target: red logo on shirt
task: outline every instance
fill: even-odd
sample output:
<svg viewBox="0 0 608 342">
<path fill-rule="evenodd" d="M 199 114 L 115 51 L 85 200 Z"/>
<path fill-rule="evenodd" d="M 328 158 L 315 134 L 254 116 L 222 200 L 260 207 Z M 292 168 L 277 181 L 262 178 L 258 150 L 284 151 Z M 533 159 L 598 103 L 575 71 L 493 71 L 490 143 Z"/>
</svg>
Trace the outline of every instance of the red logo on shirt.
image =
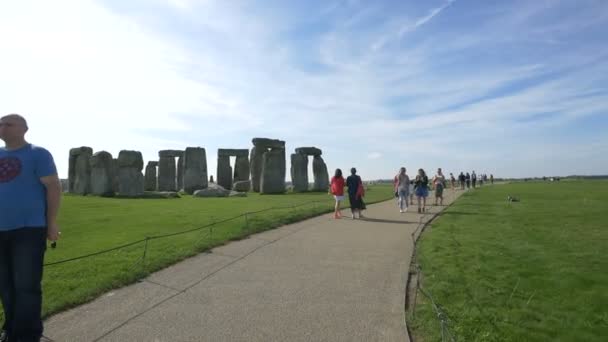
<svg viewBox="0 0 608 342">
<path fill-rule="evenodd" d="M 21 172 L 22 167 L 21 162 L 18 158 L 12 157 L 6 157 L 4 158 L 0 158 L 0 183 L 5 183 L 11 181 L 18 176 Z"/>
</svg>

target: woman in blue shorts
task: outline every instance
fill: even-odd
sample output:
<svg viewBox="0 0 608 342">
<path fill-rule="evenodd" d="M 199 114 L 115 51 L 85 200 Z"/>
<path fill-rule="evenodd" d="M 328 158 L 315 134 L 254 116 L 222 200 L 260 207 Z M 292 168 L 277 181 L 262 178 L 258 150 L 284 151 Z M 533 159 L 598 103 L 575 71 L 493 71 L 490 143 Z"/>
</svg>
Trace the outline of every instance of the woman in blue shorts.
<svg viewBox="0 0 608 342">
<path fill-rule="evenodd" d="M 428 177 L 423 169 L 419 169 L 418 174 L 415 179 L 414 185 L 415 193 L 417 197 L 418 207 L 418 213 L 425 212 L 426 201 L 426 197 L 428 197 Z M 420 205 L 422 201 L 422 206 Z"/>
</svg>

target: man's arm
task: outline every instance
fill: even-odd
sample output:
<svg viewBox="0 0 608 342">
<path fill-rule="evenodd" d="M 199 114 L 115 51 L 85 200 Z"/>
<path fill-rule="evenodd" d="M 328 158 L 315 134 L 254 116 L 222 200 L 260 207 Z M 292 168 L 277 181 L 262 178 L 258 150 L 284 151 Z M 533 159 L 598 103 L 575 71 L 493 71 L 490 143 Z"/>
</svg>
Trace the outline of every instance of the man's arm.
<svg viewBox="0 0 608 342">
<path fill-rule="evenodd" d="M 48 239 L 52 241 L 56 241 L 59 237 L 59 229 L 56 221 L 61 199 L 61 186 L 60 181 L 57 175 L 51 175 L 49 176 L 41 177 L 40 180 L 46 188 L 47 216 L 47 235 Z"/>
</svg>

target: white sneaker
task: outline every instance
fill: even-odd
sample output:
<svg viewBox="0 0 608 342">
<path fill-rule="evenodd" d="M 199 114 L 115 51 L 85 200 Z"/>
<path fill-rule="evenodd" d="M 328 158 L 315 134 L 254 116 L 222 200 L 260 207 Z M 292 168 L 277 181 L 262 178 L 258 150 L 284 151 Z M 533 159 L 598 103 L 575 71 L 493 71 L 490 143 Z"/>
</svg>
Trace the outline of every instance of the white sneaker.
<svg viewBox="0 0 608 342">
<path fill-rule="evenodd" d="M 403 211 L 403 212 L 407 212 L 408 208 L 407 206 Z"/>
<path fill-rule="evenodd" d="M 404 213 L 404 210 L 402 209 L 400 209 L 400 213 Z"/>
</svg>

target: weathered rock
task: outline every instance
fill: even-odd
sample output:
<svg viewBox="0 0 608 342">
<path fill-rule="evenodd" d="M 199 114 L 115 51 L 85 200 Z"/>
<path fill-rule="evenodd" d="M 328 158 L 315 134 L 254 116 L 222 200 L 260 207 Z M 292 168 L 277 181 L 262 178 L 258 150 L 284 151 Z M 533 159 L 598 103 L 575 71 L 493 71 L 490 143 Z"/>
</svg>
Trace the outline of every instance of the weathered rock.
<svg viewBox="0 0 608 342">
<path fill-rule="evenodd" d="M 178 157 L 177 164 L 177 190 L 182 190 L 184 187 L 183 179 L 184 175 L 184 156 L 182 153 L 182 155 Z"/>
<path fill-rule="evenodd" d="M 250 191 L 251 187 L 251 182 L 250 180 L 246 180 L 244 181 L 240 181 L 233 183 L 232 190 L 240 192 L 246 192 Z"/>
<path fill-rule="evenodd" d="M 270 149 L 284 149 L 285 147 L 285 141 L 280 140 L 276 139 L 260 138 L 254 138 L 253 137 L 252 142 L 254 146 L 259 147 Z"/>
<path fill-rule="evenodd" d="M 93 153 L 92 148 L 83 146 L 78 148 L 71 148 L 69 155 L 69 168 L 68 172 L 69 188 L 70 193 L 85 195 L 91 192 L 91 172 L 90 159 Z"/>
<path fill-rule="evenodd" d="M 294 151 L 299 154 L 316 156 L 319 155 L 319 156 L 322 155 L 322 150 L 319 149 L 315 147 L 302 147 L 294 149 L 296 150 Z"/>
<path fill-rule="evenodd" d="M 145 183 L 144 187 L 145 191 L 156 191 L 157 187 L 157 172 L 158 162 L 156 161 L 149 161 L 145 169 Z"/>
<path fill-rule="evenodd" d="M 248 157 L 249 155 L 249 150 L 247 149 L 218 149 L 218 157 L 228 156 L 228 157 L 232 156 L 241 157 Z"/>
<path fill-rule="evenodd" d="M 162 192 L 152 191 L 150 192 L 145 192 L 141 198 L 145 198 L 152 199 L 156 198 L 161 199 L 182 198 L 181 197 L 178 192 Z"/>
<path fill-rule="evenodd" d="M 285 150 L 283 149 L 274 149 L 263 154 L 262 174 L 260 184 L 260 193 L 266 194 L 281 193 L 285 193 L 285 183 L 286 169 Z"/>
<path fill-rule="evenodd" d="M 327 191 L 329 187 L 329 178 L 328 174 L 327 167 L 323 159 L 319 156 L 315 156 L 313 159 L 313 168 L 314 180 L 313 191 Z"/>
<path fill-rule="evenodd" d="M 162 150 L 160 151 L 159 152 L 159 158 L 164 157 L 174 157 L 172 158 L 183 156 L 183 151 L 177 150 Z"/>
<path fill-rule="evenodd" d="M 293 192 L 303 192 L 308 191 L 308 156 L 302 154 L 296 153 L 291 155 L 291 176 L 293 188 Z"/>
<path fill-rule="evenodd" d="M 119 190 L 119 175 L 118 158 L 114 158 L 112 161 L 112 165 L 113 181 L 112 185 L 113 187 L 113 192 L 118 194 Z"/>
<path fill-rule="evenodd" d="M 250 165 L 248 157 L 248 155 L 243 155 L 245 156 L 237 156 L 236 158 L 234 170 L 234 182 L 245 181 L 249 179 L 250 173 Z"/>
<path fill-rule="evenodd" d="M 167 150 L 159 152 L 158 179 L 158 191 L 177 191 L 176 176 L 176 164 L 174 155 L 168 155 Z"/>
<path fill-rule="evenodd" d="M 217 184 L 227 189 L 231 189 L 232 185 L 232 168 L 230 165 L 230 156 L 219 156 L 217 166 Z"/>
<path fill-rule="evenodd" d="M 119 195 L 129 197 L 134 197 L 141 196 L 144 192 L 144 178 L 142 173 L 143 165 L 143 158 L 141 152 L 137 151 L 131 151 L 123 150 L 119 152 L 118 161 L 119 173 Z"/>
<path fill-rule="evenodd" d="M 247 197 L 247 193 L 245 192 L 230 191 L 229 196 L 230 197 Z"/>
<path fill-rule="evenodd" d="M 194 197 L 226 197 L 230 195 L 231 191 L 224 188 L 218 185 L 213 183 L 214 184 L 209 184 L 208 188 L 195 191 L 193 194 Z"/>
<path fill-rule="evenodd" d="M 208 188 L 207 174 L 206 152 L 204 148 L 196 147 L 189 147 L 185 149 L 184 158 L 184 186 L 183 188 L 186 193 L 192 194 L 197 190 Z"/>
<path fill-rule="evenodd" d="M 262 173 L 263 157 L 264 153 L 268 151 L 266 148 L 254 146 L 251 150 L 250 157 L 250 167 L 252 186 L 253 191 L 260 192 L 260 182 Z"/>
<path fill-rule="evenodd" d="M 93 195 L 106 196 L 110 196 L 114 195 L 113 184 L 114 177 L 113 170 L 113 159 L 111 154 L 105 151 L 94 153 L 90 158 L 91 172 L 91 192 Z"/>
</svg>

